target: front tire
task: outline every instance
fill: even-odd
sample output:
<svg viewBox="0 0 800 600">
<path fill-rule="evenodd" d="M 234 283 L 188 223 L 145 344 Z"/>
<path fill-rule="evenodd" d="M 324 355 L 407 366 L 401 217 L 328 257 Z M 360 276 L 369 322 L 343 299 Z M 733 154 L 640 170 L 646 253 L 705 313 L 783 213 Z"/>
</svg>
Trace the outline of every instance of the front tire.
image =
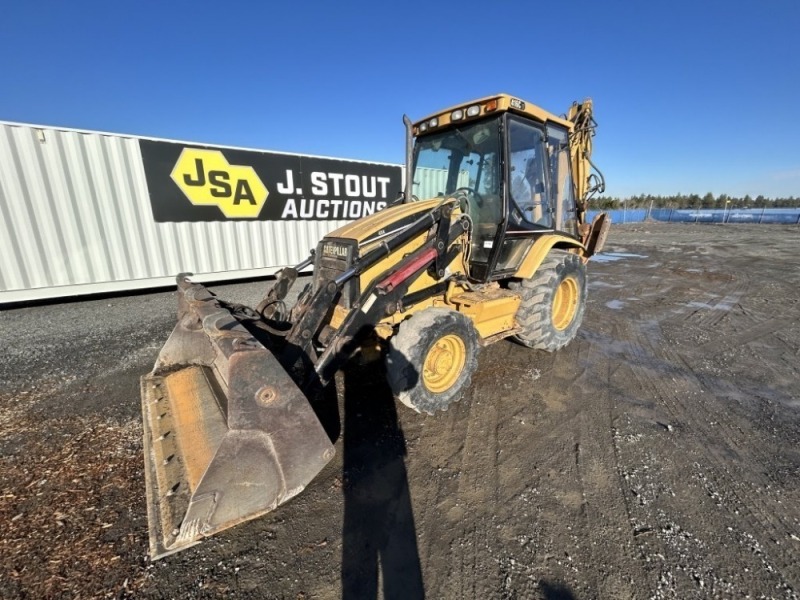
<svg viewBox="0 0 800 600">
<path fill-rule="evenodd" d="M 517 322 L 524 330 L 515 336 L 515 340 L 528 347 L 552 352 L 566 346 L 576 335 L 584 316 L 587 291 L 586 266 L 578 255 L 561 250 L 552 249 L 532 278 L 509 283 L 509 287 L 523 297 L 517 315 Z"/>
<path fill-rule="evenodd" d="M 389 351 L 386 358 L 387 379 L 396 398 L 405 405 L 419 412 L 430 414 L 447 409 L 452 402 L 459 400 L 471 381 L 471 377 L 476 368 L 479 346 L 476 331 L 470 319 L 462 314 L 446 308 L 429 308 L 415 314 L 399 325 L 398 333 L 391 338 Z"/>
</svg>

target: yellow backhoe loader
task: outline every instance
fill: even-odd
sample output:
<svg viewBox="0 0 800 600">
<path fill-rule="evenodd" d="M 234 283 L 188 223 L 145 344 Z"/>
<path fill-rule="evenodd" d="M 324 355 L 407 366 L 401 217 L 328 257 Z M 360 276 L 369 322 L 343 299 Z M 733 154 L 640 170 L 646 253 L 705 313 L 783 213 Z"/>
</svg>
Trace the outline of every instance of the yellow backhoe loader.
<svg viewBox="0 0 800 600">
<path fill-rule="evenodd" d="M 480 347 L 511 336 L 527 347 L 555 352 L 573 339 L 582 321 L 587 290 L 586 261 L 602 248 L 610 223 L 604 213 L 586 223 L 587 202 L 605 186 L 590 160 L 595 124 L 590 100 L 574 104 L 563 118 L 504 93 L 443 110 L 413 124 L 406 116 L 406 190 L 395 204 L 326 235 L 304 263 L 282 270 L 264 300 L 255 309 L 223 301 L 184 274 L 178 275 L 178 322 L 151 371 L 141 382 L 151 557 L 158 558 L 189 547 L 205 537 L 272 510 L 301 492 L 334 455 L 334 447 L 307 399 L 309 391 L 329 383 L 339 368 L 362 348 L 382 348 L 389 383 L 397 399 L 413 410 L 433 414 L 457 400 L 469 385 Z M 300 271 L 313 265 L 313 279 L 290 309 L 284 302 Z"/>
</svg>

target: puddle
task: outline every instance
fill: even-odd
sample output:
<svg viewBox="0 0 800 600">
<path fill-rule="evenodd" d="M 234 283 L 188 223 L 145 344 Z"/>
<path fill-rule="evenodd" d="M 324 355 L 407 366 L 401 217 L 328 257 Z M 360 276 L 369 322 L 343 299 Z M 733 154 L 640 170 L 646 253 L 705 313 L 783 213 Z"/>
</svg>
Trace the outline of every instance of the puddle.
<svg viewBox="0 0 800 600">
<path fill-rule="evenodd" d="M 620 300 L 612 300 L 605 303 L 605 306 L 611 309 L 615 310 L 619 310 L 623 308 L 626 304 L 627 303 Z"/>
<path fill-rule="evenodd" d="M 592 260 L 599 262 L 613 262 L 621 260 L 628 258 L 649 258 L 645 255 L 623 252 L 610 252 L 608 253 L 603 253 L 597 254 L 592 257 Z"/>
<path fill-rule="evenodd" d="M 690 308 L 696 308 L 716 310 L 720 310 L 731 311 L 732 305 L 724 303 L 720 303 L 713 305 L 701 302 L 692 301 L 684 305 Z"/>
<path fill-rule="evenodd" d="M 711 309 L 714 307 L 711 305 L 706 303 L 694 301 L 687 303 L 683 305 L 690 308 L 696 308 Z"/>
<path fill-rule="evenodd" d="M 604 281 L 597 281 L 591 280 L 588 285 L 589 289 L 599 288 L 618 289 L 625 287 L 623 284 L 614 284 L 608 283 Z"/>
<path fill-rule="evenodd" d="M 706 302 L 693 301 L 684 305 L 690 308 L 695 308 L 730 311 L 739 301 L 739 296 L 735 295 L 726 295 L 725 297 L 713 304 Z M 712 298 L 718 298 L 718 295 L 708 294 Z"/>
</svg>

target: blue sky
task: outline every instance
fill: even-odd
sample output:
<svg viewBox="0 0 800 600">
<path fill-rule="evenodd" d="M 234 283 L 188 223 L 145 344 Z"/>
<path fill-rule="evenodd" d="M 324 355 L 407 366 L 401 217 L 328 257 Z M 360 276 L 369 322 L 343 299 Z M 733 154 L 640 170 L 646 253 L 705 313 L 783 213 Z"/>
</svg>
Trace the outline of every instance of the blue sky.
<svg viewBox="0 0 800 600">
<path fill-rule="evenodd" d="M 351 2 L 65 2 L 1 0 L 0 53 L 3 57 L 0 119 L 389 162 L 403 161 L 403 112 L 415 119 L 462 101 L 504 90 L 559 114 L 574 100 L 592 96 L 599 125 L 594 159 L 606 175 L 609 195 L 699 193 L 800 197 L 800 128 L 796 107 L 800 92 L 800 4 L 797 0 L 628 2 Z"/>
</svg>

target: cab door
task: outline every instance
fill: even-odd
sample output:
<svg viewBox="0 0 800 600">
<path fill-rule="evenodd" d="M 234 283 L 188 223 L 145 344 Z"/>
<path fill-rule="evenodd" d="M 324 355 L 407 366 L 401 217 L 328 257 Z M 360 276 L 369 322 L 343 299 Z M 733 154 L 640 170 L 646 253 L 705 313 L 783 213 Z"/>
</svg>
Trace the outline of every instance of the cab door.
<svg viewBox="0 0 800 600">
<path fill-rule="evenodd" d="M 547 136 L 547 149 L 548 176 L 553 207 L 553 222 L 555 230 L 577 237 L 579 233 L 578 229 L 577 208 L 574 196 L 574 189 L 571 166 L 569 143 L 569 133 L 566 128 L 558 124 L 548 123 L 546 130 Z"/>
<path fill-rule="evenodd" d="M 506 208 L 507 212 L 503 230 L 499 232 L 498 249 L 494 254 L 491 272 L 494 279 L 500 279 L 516 271 L 538 235 L 554 231 L 554 213 L 551 199 L 552 195 L 549 181 L 547 157 L 547 138 L 544 126 L 523 118 L 510 115 L 506 118 L 505 186 Z"/>
</svg>

